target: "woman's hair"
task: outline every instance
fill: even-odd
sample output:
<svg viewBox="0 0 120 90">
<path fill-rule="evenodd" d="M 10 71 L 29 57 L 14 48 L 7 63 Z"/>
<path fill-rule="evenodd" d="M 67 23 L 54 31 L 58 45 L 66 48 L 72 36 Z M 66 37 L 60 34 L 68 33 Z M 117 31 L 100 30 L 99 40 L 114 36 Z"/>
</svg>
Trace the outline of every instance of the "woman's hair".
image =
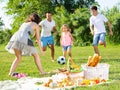
<svg viewBox="0 0 120 90">
<path fill-rule="evenodd" d="M 38 24 L 41 20 L 38 14 L 34 13 L 33 13 L 31 14 L 27 17 L 27 18 L 25 22 L 34 22 Z"/>
<path fill-rule="evenodd" d="M 68 31 L 72 32 L 71 31 L 71 30 L 67 24 L 63 24 L 61 28 L 61 31 L 63 31 L 63 27 L 67 27 Z"/>
</svg>

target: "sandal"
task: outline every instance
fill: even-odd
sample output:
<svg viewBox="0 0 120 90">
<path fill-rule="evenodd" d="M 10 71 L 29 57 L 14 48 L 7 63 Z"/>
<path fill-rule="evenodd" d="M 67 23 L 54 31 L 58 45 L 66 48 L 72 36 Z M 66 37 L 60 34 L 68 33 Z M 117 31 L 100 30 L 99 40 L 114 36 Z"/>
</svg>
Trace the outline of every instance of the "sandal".
<svg viewBox="0 0 120 90">
<path fill-rule="evenodd" d="M 16 76 L 20 73 L 15 72 L 11 75 L 14 76 Z"/>
<path fill-rule="evenodd" d="M 27 76 L 23 73 L 13 73 L 12 76 L 16 78 L 22 78 Z"/>
</svg>

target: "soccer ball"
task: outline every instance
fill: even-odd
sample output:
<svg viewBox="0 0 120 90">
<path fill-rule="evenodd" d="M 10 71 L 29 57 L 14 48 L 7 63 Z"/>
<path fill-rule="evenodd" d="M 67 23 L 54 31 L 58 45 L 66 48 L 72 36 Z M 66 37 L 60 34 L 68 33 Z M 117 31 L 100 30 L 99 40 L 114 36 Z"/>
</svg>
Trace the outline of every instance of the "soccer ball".
<svg viewBox="0 0 120 90">
<path fill-rule="evenodd" d="M 62 65 L 66 63 L 65 57 L 63 56 L 59 56 L 57 60 L 58 63 Z"/>
</svg>

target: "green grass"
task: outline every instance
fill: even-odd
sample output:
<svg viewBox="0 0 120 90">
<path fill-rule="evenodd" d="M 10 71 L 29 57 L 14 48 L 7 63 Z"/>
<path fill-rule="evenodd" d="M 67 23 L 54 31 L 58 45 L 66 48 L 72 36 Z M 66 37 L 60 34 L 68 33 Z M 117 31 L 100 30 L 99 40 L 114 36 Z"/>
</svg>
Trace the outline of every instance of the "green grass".
<svg viewBox="0 0 120 90">
<path fill-rule="evenodd" d="M 101 53 L 102 58 L 101 63 L 108 63 L 110 66 L 109 75 L 109 79 L 115 81 L 113 82 L 108 84 L 104 84 L 95 86 L 87 87 L 83 87 L 73 88 L 72 90 L 105 90 L 119 90 L 120 86 L 120 68 L 119 70 L 120 64 L 120 45 L 114 46 L 116 45 L 108 45 L 105 49 L 103 46 L 99 46 L 99 49 Z M 21 61 L 16 71 L 19 72 L 23 72 L 27 74 L 28 76 L 33 77 L 41 77 L 50 76 L 55 73 L 54 72 L 54 71 L 59 68 L 65 67 L 67 65 L 60 65 L 56 62 L 54 62 L 54 63 L 50 61 L 50 50 L 51 49 L 47 48 L 46 55 L 44 56 L 43 57 L 40 53 L 40 57 L 41 59 L 42 65 L 45 71 L 50 72 L 52 73 L 49 75 L 44 75 L 46 76 L 39 75 L 38 69 L 37 68 L 34 62 L 33 57 L 23 56 Z M 0 81 L 3 80 L 17 80 L 9 76 L 8 75 L 11 64 L 13 61 L 15 57 L 15 56 L 7 52 L 4 48 L 5 47 L 4 45 L 0 45 Z M 87 57 L 91 55 L 91 57 L 94 53 L 93 48 L 92 46 L 88 46 L 86 47 L 72 47 L 72 55 L 75 62 L 76 63 L 80 65 L 87 62 Z M 55 59 L 62 55 L 62 51 L 61 47 L 55 47 Z"/>
</svg>

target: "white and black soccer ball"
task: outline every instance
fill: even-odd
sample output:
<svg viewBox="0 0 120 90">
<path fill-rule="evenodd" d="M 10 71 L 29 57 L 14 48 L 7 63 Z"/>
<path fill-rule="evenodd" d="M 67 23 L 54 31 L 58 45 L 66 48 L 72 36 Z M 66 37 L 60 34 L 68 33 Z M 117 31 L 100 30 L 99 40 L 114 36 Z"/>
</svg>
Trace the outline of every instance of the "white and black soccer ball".
<svg viewBox="0 0 120 90">
<path fill-rule="evenodd" d="M 57 60 L 58 63 L 62 65 L 66 63 L 65 57 L 63 56 L 59 56 Z"/>
</svg>

